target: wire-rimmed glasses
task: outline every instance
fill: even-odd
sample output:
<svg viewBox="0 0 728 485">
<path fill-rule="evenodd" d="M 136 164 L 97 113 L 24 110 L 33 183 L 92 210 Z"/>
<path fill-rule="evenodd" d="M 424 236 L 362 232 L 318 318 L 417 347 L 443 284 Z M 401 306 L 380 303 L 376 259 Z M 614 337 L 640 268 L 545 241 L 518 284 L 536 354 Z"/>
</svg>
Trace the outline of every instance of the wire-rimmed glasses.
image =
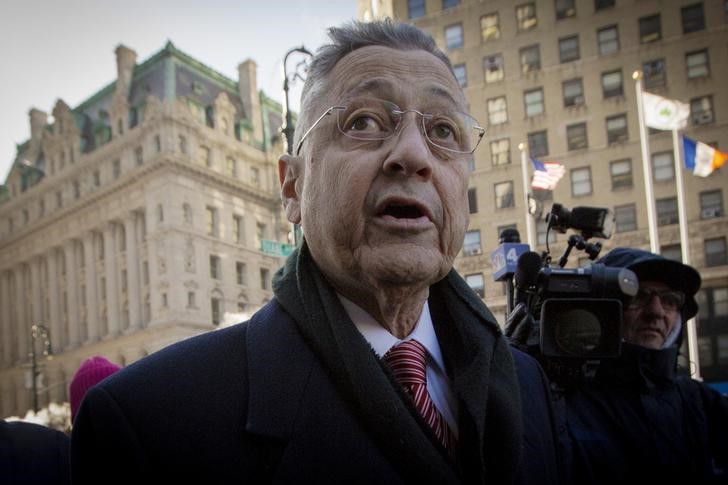
<svg viewBox="0 0 728 485">
<path fill-rule="evenodd" d="M 392 102 L 374 98 L 364 98 L 350 101 L 346 106 L 332 106 L 323 113 L 302 136 L 297 146 L 296 155 L 300 153 L 303 142 L 324 118 L 335 114 L 339 132 L 348 138 L 364 141 L 386 140 L 397 133 L 406 114 L 411 112 L 422 119 L 422 131 L 426 139 L 433 147 L 455 153 L 472 154 L 485 134 L 485 130 L 474 117 L 462 112 L 445 110 L 426 113 L 413 109 L 404 110 Z"/>
<path fill-rule="evenodd" d="M 648 305 L 652 302 L 653 297 L 657 296 L 664 310 L 677 311 L 681 310 L 685 302 L 685 295 L 682 291 L 674 290 L 656 290 L 647 288 L 643 289 L 641 288 L 629 305 L 629 308 L 634 309 L 642 308 Z"/>
</svg>

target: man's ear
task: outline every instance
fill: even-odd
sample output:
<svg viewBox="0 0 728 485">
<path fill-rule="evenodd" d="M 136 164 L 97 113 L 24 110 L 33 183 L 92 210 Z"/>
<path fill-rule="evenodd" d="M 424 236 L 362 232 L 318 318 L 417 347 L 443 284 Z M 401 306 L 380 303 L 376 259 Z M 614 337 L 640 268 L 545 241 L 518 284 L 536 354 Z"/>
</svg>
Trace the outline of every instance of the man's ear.
<svg viewBox="0 0 728 485">
<path fill-rule="evenodd" d="M 298 189 L 303 181 L 303 166 L 302 168 L 303 158 L 285 154 L 279 158 L 278 165 L 279 179 L 281 187 L 281 197 L 286 217 L 290 223 L 300 224 L 301 220 L 300 196 Z"/>
</svg>

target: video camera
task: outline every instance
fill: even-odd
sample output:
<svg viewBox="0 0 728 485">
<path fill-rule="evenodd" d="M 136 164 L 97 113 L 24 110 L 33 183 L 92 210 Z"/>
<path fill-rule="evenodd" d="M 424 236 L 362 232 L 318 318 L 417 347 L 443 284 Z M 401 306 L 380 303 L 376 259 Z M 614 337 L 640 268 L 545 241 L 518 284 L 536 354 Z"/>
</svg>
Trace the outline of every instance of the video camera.
<svg viewBox="0 0 728 485">
<path fill-rule="evenodd" d="M 568 239 L 568 245 L 557 264 L 553 265 L 547 241 L 547 250 L 540 255 L 530 250 L 527 244 L 521 244 L 513 234 L 505 238 L 501 234 L 501 244 L 493 253 L 494 279 L 506 282 L 506 297 L 509 316 L 516 306 L 538 322 L 540 355 L 550 360 L 577 368 L 586 361 L 592 361 L 619 356 L 621 346 L 622 308 L 638 291 L 638 279 L 632 271 L 624 268 L 613 268 L 593 263 L 584 267 L 570 269 L 564 268 L 573 249 L 583 250 L 593 262 L 601 250 L 601 244 L 587 242 L 590 237 L 610 238 L 615 217 L 609 209 L 589 207 L 576 207 L 570 210 L 555 202 L 547 218 L 547 235 L 552 229 L 564 234 L 569 229 L 576 229 L 581 234 L 572 234 Z M 506 266 L 495 264 L 504 257 Z M 512 273 L 508 272 L 507 262 L 511 264 Z"/>
</svg>

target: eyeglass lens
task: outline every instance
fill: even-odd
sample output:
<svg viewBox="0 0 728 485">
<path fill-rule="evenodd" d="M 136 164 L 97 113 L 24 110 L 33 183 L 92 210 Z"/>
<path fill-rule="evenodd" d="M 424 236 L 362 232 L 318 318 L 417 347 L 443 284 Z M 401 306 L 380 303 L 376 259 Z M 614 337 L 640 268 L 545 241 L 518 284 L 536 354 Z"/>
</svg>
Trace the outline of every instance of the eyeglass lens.
<svg viewBox="0 0 728 485">
<path fill-rule="evenodd" d="M 421 113 L 415 110 L 402 110 L 395 104 L 387 101 L 370 98 L 350 101 L 346 107 L 339 107 L 337 111 L 338 129 L 347 137 L 359 140 L 384 140 L 394 135 L 398 129 L 403 118 L 411 112 L 416 116 L 422 118 L 422 128 L 427 139 L 431 144 L 449 151 L 467 153 L 474 151 L 484 134 L 484 130 L 473 117 L 461 112 L 451 111 L 432 113 Z"/>
<path fill-rule="evenodd" d="M 680 309 L 684 303 L 685 296 L 682 292 L 673 290 L 658 291 L 649 289 L 640 289 L 634 299 L 631 305 L 636 308 L 643 307 L 650 304 L 654 296 L 658 297 L 663 308 L 673 310 Z"/>
</svg>

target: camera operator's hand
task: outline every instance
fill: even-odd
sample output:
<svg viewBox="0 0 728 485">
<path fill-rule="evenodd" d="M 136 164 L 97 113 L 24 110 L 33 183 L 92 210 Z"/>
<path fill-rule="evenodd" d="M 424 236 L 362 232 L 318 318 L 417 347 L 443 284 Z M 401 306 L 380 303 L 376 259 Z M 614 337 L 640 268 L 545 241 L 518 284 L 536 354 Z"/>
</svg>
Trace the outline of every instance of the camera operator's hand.
<svg viewBox="0 0 728 485">
<path fill-rule="evenodd" d="M 540 333 L 540 325 L 533 317 L 524 303 L 519 303 L 508 316 L 505 323 L 504 333 L 518 349 L 533 354 L 537 354 L 539 349 Z"/>
</svg>

